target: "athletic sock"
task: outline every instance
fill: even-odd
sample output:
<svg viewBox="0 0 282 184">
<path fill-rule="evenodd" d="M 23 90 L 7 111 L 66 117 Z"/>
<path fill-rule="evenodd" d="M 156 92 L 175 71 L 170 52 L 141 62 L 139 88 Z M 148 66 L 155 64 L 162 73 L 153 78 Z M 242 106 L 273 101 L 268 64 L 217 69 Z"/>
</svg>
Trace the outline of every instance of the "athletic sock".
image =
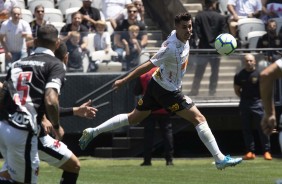
<svg viewBox="0 0 282 184">
<path fill-rule="evenodd" d="M 117 129 L 118 128 L 128 125 L 129 125 L 128 116 L 127 114 L 120 114 L 118 115 L 117 115 L 113 117 L 105 122 L 94 128 L 96 136 L 97 135 L 101 133 Z"/>
<path fill-rule="evenodd" d="M 78 177 L 78 173 L 73 173 L 65 171 L 64 171 L 62 175 L 62 177 L 60 183 L 61 184 L 76 184 L 77 179 Z"/>
<path fill-rule="evenodd" d="M 220 151 L 216 141 L 207 123 L 208 122 L 202 122 L 196 126 L 196 129 L 200 138 L 204 144 L 210 152 L 214 158 L 216 162 L 220 162 L 220 161 L 224 160 L 225 156 Z"/>
</svg>

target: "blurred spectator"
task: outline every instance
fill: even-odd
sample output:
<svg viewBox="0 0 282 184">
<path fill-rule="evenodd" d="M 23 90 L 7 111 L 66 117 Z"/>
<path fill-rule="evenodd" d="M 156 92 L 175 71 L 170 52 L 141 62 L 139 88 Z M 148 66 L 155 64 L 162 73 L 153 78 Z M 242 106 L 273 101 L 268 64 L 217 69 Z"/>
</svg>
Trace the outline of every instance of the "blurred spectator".
<svg viewBox="0 0 282 184">
<path fill-rule="evenodd" d="M 15 0 L 0 0 L 0 22 L 1 22 L 8 19 L 10 17 L 10 13 L 12 9 L 12 8 L 17 6 L 17 1 Z"/>
<path fill-rule="evenodd" d="M 101 17 L 100 12 L 97 8 L 91 7 L 92 0 L 81 0 L 83 1 L 83 5 L 79 10 L 79 11 L 83 16 L 82 24 L 88 28 L 90 32 L 91 31 L 95 31 L 96 23 L 97 20 L 101 20 Z"/>
<path fill-rule="evenodd" d="M 67 25 L 63 26 L 60 32 L 60 36 L 61 40 L 66 42 L 70 39 L 72 31 L 76 31 L 80 33 L 80 37 L 79 44 L 81 49 L 86 52 L 87 50 L 87 43 L 88 30 L 85 26 L 81 24 L 82 20 L 82 15 L 80 12 L 76 12 L 71 15 L 72 21 L 70 24 L 65 24 Z"/>
<path fill-rule="evenodd" d="M 158 123 L 164 142 L 164 149 L 165 154 L 164 156 L 166 161 L 166 165 L 169 166 L 173 165 L 173 151 L 174 153 L 173 141 L 172 124 L 170 120 L 170 114 L 164 109 L 158 109 L 160 110 L 153 111 L 151 115 L 144 120 L 144 151 L 143 156 L 144 160 L 141 166 L 151 166 L 152 152 L 154 141 L 154 136 L 156 123 Z M 152 75 L 158 67 L 154 67 L 148 72 L 140 76 L 136 82 L 134 91 L 135 95 L 144 95 L 145 92 L 147 88 L 147 86 L 152 77 Z"/>
<path fill-rule="evenodd" d="M 215 40 L 218 35 L 222 33 L 226 33 L 228 31 L 227 24 L 225 16 L 221 15 L 217 10 L 218 4 L 218 0 L 205 0 L 205 6 L 206 4 L 205 10 L 200 12 L 196 15 L 195 22 L 195 30 L 197 37 L 198 35 L 199 41 L 198 48 L 203 49 L 213 49 Z M 220 63 L 220 57 L 217 55 L 208 55 L 204 54 L 199 56 L 197 62 L 194 78 L 191 90 L 189 94 L 190 96 L 194 96 L 198 95 L 199 90 L 201 81 L 208 63 L 210 64 L 211 68 L 211 73 L 209 87 L 209 95 L 215 95 L 217 86 L 219 69 Z"/>
<path fill-rule="evenodd" d="M 138 11 L 137 15 L 137 19 L 138 21 L 142 21 L 144 22 L 145 9 L 144 8 L 142 0 L 134 0 L 132 1 L 133 3 L 136 7 Z M 116 22 L 120 23 L 123 20 L 128 18 L 128 13 L 126 8 L 119 14 L 117 14 L 119 15 L 115 18 Z"/>
<path fill-rule="evenodd" d="M 267 32 L 266 34 L 259 38 L 257 45 L 257 48 L 282 48 L 282 34 L 277 35 L 276 28 L 277 30 L 277 24 L 275 20 L 271 19 L 270 18 L 267 22 L 266 30 Z M 270 62 L 273 62 L 280 58 L 281 58 L 281 52 L 279 52 L 275 50 L 270 50 L 272 51 L 263 51 L 266 56 L 266 60 Z"/>
<path fill-rule="evenodd" d="M 69 55 L 68 56 L 67 68 L 67 72 L 83 72 L 83 66 L 82 61 L 84 57 L 85 53 L 84 54 L 79 44 L 80 40 L 80 33 L 76 31 L 72 31 L 71 33 L 70 31 L 70 37 L 66 44 Z"/>
<path fill-rule="evenodd" d="M 94 51 L 98 51 L 103 50 L 105 51 L 105 54 L 107 54 L 110 52 L 111 48 L 111 36 L 106 30 L 106 22 L 102 20 L 98 20 L 97 22 L 96 20 L 96 32 L 93 39 L 94 39 L 93 44 L 94 42 L 93 48 L 94 46 Z M 90 60 L 89 63 L 88 70 L 86 71 L 91 72 L 95 72 L 97 69 L 96 61 Z M 93 53 L 90 53 L 91 57 Z"/>
<path fill-rule="evenodd" d="M 115 22 L 115 17 L 120 14 L 123 10 L 123 9 L 127 7 L 127 5 L 132 3 L 131 0 L 103 0 L 102 3 L 102 11 L 105 17 L 106 21 L 110 21 L 113 28 L 114 30 L 117 26 L 116 21 Z"/>
<path fill-rule="evenodd" d="M 123 45 L 124 45 L 126 54 L 125 57 L 125 70 L 127 71 L 135 67 L 139 64 L 139 57 L 142 51 L 140 40 L 138 40 L 139 30 L 139 26 L 135 25 L 131 25 L 129 28 L 128 32 L 121 37 Z"/>
<path fill-rule="evenodd" d="M 262 2 L 262 13 L 261 18 L 266 24 L 268 20 L 268 19 L 272 18 L 276 18 L 278 17 L 282 18 L 282 4 L 281 0 L 261 0 Z"/>
<path fill-rule="evenodd" d="M 33 45 L 33 41 L 37 36 L 37 31 L 40 27 L 49 23 L 48 21 L 44 20 L 44 6 L 42 5 L 37 5 L 34 10 L 34 15 L 35 19 L 31 22 L 30 23 L 31 30 L 33 39 L 32 38 L 32 40 L 28 41 L 27 44 L 29 52 L 29 54 L 32 50 Z"/>
<path fill-rule="evenodd" d="M 262 10 L 262 5 L 261 0 L 251 0 L 253 1 L 245 0 L 228 0 L 227 8 L 231 15 L 229 25 L 229 30 L 232 35 L 237 38 L 237 32 L 238 20 L 242 18 L 259 18 Z"/>
<path fill-rule="evenodd" d="M 260 124 L 264 114 L 264 111 L 260 94 L 259 79 L 260 71 L 256 67 L 256 61 L 254 55 L 250 54 L 246 54 L 244 58 L 244 68 L 240 71 L 234 76 L 234 91 L 236 95 L 240 98 L 240 102 L 239 106 L 242 123 L 242 131 L 246 149 L 246 153 L 243 159 L 248 160 L 255 159 L 255 141 L 253 131 L 253 122 L 259 134 L 260 141 L 264 152 L 264 160 L 272 160 L 272 157 L 270 153 L 270 140 L 269 136 L 265 135 L 262 130 L 261 124 Z"/>
<path fill-rule="evenodd" d="M 32 34 L 31 29 L 29 23 L 22 19 L 21 18 L 21 9 L 18 7 L 13 7 L 11 11 L 11 16 L 12 18 L 7 20 L 2 23 L 0 33 L 0 41 L 5 51 L 5 64 L 6 70 L 8 69 L 12 62 L 13 62 L 27 56 L 27 50 L 26 41 L 32 39 Z"/>
<path fill-rule="evenodd" d="M 96 34 L 94 36 L 94 47 L 95 51 L 104 50 L 105 50 L 105 53 L 108 53 L 110 51 L 111 47 L 111 39 L 110 35 L 106 30 L 106 22 L 101 20 L 97 20 L 99 21 L 96 21 Z"/>
<path fill-rule="evenodd" d="M 134 25 L 140 26 L 139 27 L 139 33 L 137 37 L 138 40 L 140 40 L 140 45 L 143 49 L 147 44 L 148 40 L 147 32 L 146 31 L 146 27 L 144 23 L 145 22 L 139 21 L 137 19 L 137 8 L 133 5 L 135 4 L 131 4 L 127 6 L 128 15 L 128 19 L 123 20 L 121 24 L 115 29 L 114 38 L 114 46 L 115 50 L 118 54 L 118 59 L 121 63 L 123 61 L 124 57 L 125 45 L 123 43 L 121 37 L 122 39 L 123 35 L 127 34 L 129 26 Z"/>
</svg>

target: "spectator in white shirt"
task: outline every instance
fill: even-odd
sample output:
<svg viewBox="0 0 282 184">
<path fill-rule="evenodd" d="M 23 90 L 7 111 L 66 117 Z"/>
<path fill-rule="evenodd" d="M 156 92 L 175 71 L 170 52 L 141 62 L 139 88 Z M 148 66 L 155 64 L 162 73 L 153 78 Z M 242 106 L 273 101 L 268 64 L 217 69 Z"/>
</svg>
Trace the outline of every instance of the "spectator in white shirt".
<svg viewBox="0 0 282 184">
<path fill-rule="evenodd" d="M 262 4 L 261 0 L 251 0 L 253 1 L 247 0 L 249 1 L 243 0 L 228 0 L 227 8 L 231 15 L 229 25 L 230 33 L 234 36 L 236 37 L 237 35 L 237 30 L 238 20 L 241 18 L 259 18 L 262 10 Z"/>
<path fill-rule="evenodd" d="M 12 62 L 13 62 L 27 56 L 27 50 L 26 41 L 32 39 L 32 34 L 31 29 L 29 23 L 22 19 L 21 18 L 21 9 L 18 7 L 13 7 L 11 11 L 11 19 L 9 19 L 3 22 L 1 26 L 0 33 L 0 41 L 5 51 L 5 56 L 6 70 L 8 69 Z"/>
</svg>

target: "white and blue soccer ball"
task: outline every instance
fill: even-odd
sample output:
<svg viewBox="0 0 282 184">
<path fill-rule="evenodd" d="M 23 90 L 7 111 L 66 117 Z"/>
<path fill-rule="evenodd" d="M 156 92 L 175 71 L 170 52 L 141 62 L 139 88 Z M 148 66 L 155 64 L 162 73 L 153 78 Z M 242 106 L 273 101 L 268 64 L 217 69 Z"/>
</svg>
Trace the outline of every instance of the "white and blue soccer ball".
<svg viewBox="0 0 282 184">
<path fill-rule="evenodd" d="M 234 52 L 237 47 L 237 42 L 235 38 L 230 34 L 226 33 L 225 33 L 218 35 L 215 41 L 215 48 L 217 52 L 221 55 L 229 55 Z"/>
</svg>

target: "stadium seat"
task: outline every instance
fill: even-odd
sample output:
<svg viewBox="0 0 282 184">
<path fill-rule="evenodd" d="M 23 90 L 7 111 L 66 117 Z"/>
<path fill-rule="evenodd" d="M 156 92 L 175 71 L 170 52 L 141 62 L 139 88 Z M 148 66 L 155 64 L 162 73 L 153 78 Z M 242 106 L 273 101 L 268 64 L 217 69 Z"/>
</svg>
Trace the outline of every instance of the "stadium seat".
<svg viewBox="0 0 282 184">
<path fill-rule="evenodd" d="M 65 20 L 67 21 L 64 21 L 68 24 L 71 23 L 72 19 L 71 21 L 71 15 L 79 10 L 81 7 L 74 7 L 66 9 L 65 16 Z"/>
<path fill-rule="evenodd" d="M 246 46 L 248 43 L 248 33 L 254 31 L 265 31 L 265 26 L 264 22 L 260 19 L 254 18 L 243 18 L 238 20 L 238 27 L 239 39 L 241 43 L 242 47 L 246 47 Z"/>
<path fill-rule="evenodd" d="M 33 1 L 29 1 L 28 4 L 28 8 L 33 14 L 34 12 L 34 10 L 37 5 L 41 5 L 45 7 L 43 8 L 55 8 L 54 1 L 46 0 L 31 0 Z"/>
<path fill-rule="evenodd" d="M 33 15 L 31 11 L 27 9 L 23 9 L 21 10 L 22 14 L 22 19 L 28 22 L 29 24 L 32 20 L 33 22 L 34 17 L 33 19 Z"/>
<path fill-rule="evenodd" d="M 50 22 L 50 24 L 54 25 L 57 29 L 59 32 L 60 32 L 62 28 L 65 24 L 64 22 Z"/>
<path fill-rule="evenodd" d="M 17 0 L 17 6 L 21 8 L 21 9 L 25 9 L 26 8 L 25 1 L 23 0 Z"/>
<path fill-rule="evenodd" d="M 76 7 L 80 7 L 81 9 L 82 5 L 82 1 L 80 0 L 60 0 L 60 2 L 58 2 L 58 9 L 60 9 L 63 15 L 66 15 L 66 10 L 70 8 Z"/>
<path fill-rule="evenodd" d="M 260 37 L 264 35 L 265 33 L 266 35 L 266 31 L 251 31 L 253 32 L 249 32 L 247 36 L 248 38 L 248 48 L 257 48 L 257 43 Z"/>
<path fill-rule="evenodd" d="M 228 8 L 227 10 L 227 6 L 228 0 L 219 0 L 219 9 L 222 15 L 228 15 L 229 13 Z"/>
<path fill-rule="evenodd" d="M 51 8 L 45 8 L 44 10 L 45 12 L 44 19 L 50 22 L 63 22 L 63 15 L 59 9 Z"/>
<path fill-rule="evenodd" d="M 107 55 L 104 50 L 101 51 L 97 51 L 93 52 L 91 56 L 93 61 L 96 61 L 98 68 L 96 72 L 121 72 L 122 70 L 122 63 L 118 62 L 112 61 L 112 57 L 117 57 L 118 55 L 117 53 L 111 50 Z"/>
</svg>

